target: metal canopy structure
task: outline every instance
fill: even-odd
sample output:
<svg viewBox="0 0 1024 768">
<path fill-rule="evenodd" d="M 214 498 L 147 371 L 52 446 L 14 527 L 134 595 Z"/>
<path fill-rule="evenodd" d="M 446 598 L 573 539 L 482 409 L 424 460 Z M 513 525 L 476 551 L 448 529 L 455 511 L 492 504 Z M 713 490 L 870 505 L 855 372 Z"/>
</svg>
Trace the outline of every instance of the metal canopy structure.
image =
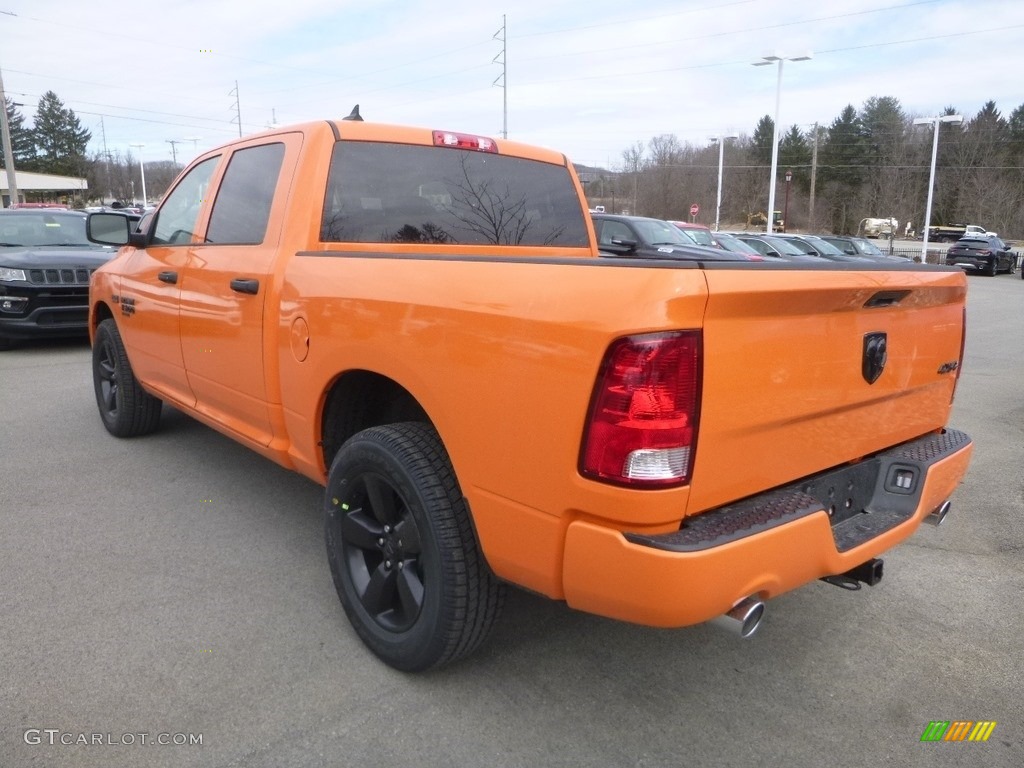
<svg viewBox="0 0 1024 768">
<path fill-rule="evenodd" d="M 83 195 L 88 189 L 88 183 L 85 178 L 54 175 L 21 171 L 15 171 L 16 177 L 15 181 L 18 192 L 19 202 L 24 202 L 24 192 L 37 192 L 68 193 L 77 192 Z M 9 203 L 9 192 L 6 174 L 0 172 L 0 193 L 3 197 L 5 208 Z"/>
</svg>

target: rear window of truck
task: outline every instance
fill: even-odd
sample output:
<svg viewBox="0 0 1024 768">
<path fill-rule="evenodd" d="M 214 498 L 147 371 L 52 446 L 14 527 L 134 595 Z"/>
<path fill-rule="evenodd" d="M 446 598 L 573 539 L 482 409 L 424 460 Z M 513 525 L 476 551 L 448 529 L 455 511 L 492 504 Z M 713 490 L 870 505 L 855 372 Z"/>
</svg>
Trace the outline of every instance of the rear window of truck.
<svg viewBox="0 0 1024 768">
<path fill-rule="evenodd" d="M 566 167 L 498 154 L 453 148 L 342 140 L 335 144 L 326 194 L 320 240 L 326 242 L 409 243 L 586 247 L 589 243 L 583 208 Z"/>
</svg>

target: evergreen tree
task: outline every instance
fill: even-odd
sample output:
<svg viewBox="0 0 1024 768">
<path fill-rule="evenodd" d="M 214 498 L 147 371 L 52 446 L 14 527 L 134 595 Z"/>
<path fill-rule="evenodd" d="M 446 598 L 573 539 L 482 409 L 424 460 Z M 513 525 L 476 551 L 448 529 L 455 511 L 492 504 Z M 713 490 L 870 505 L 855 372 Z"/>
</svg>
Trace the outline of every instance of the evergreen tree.
<svg viewBox="0 0 1024 768">
<path fill-rule="evenodd" d="M 759 120 L 752 136 L 749 149 L 752 162 L 770 169 L 774 134 L 774 121 L 770 116 L 766 115 Z"/>
<path fill-rule="evenodd" d="M 864 217 L 895 217 L 900 221 L 917 220 L 923 213 L 923 207 L 915 203 L 919 198 L 920 181 L 919 174 L 911 171 L 910 166 L 916 164 L 916 157 L 912 157 L 908 136 L 908 119 L 896 97 L 870 97 L 863 105 L 859 114 L 865 142 L 864 160 L 867 171 L 864 178 Z"/>
<path fill-rule="evenodd" d="M 34 121 L 34 126 L 32 132 L 36 149 L 36 155 L 29 169 L 51 174 L 75 176 L 80 175 L 86 162 L 86 149 L 92 133 L 83 128 L 74 112 L 66 107 L 53 91 L 47 91 L 40 99 Z"/>
<path fill-rule="evenodd" d="M 779 174 L 783 179 L 786 170 L 792 170 L 793 184 L 805 191 L 809 189 L 810 173 L 811 149 L 806 138 L 795 124 L 780 139 L 778 163 Z"/>
<path fill-rule="evenodd" d="M 832 123 L 821 151 L 820 177 L 828 191 L 832 229 L 837 232 L 848 233 L 856 232 L 859 221 L 863 217 L 861 195 L 865 174 L 866 157 L 868 145 L 864 135 L 864 129 L 853 105 L 848 105 Z"/>
<path fill-rule="evenodd" d="M 24 124 L 25 118 L 12 100 L 8 96 L 6 100 L 6 113 L 11 141 L 15 168 L 22 168 L 26 163 L 30 163 L 35 154 L 35 148 L 32 133 Z"/>
</svg>

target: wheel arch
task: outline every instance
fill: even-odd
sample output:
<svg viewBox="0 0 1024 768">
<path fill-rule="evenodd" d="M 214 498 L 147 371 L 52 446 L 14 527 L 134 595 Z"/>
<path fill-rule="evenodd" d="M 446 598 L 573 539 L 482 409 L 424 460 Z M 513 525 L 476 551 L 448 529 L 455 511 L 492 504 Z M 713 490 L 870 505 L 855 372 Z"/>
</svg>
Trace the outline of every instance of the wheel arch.
<svg viewBox="0 0 1024 768">
<path fill-rule="evenodd" d="M 412 421 L 426 423 L 436 427 L 419 401 L 402 385 L 385 375 L 362 369 L 355 369 L 344 372 L 335 378 L 324 394 L 320 416 L 320 444 L 325 468 L 330 467 L 337 452 L 348 438 L 364 429 L 393 423 Z"/>
<path fill-rule="evenodd" d="M 90 325 L 89 330 L 90 338 L 94 338 L 96 330 L 101 322 L 107 319 L 114 319 L 113 311 L 107 303 L 103 301 L 99 301 L 94 304 L 90 313 Z"/>
</svg>

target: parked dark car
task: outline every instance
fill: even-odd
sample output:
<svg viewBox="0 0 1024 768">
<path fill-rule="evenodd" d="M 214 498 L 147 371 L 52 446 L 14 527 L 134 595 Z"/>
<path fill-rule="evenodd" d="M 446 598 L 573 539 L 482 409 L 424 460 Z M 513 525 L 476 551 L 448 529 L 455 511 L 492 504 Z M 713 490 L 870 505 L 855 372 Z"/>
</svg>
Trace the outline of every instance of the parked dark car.
<svg viewBox="0 0 1024 768">
<path fill-rule="evenodd" d="M 872 242 L 866 238 L 846 236 L 822 235 L 822 239 L 831 244 L 847 255 L 854 256 L 859 256 L 888 258 L 887 254 L 880 249 Z"/>
<path fill-rule="evenodd" d="M 44 338 L 85 335 L 87 326 L 89 280 L 92 272 L 115 255 L 115 248 L 90 243 L 86 235 L 86 214 L 82 211 L 32 209 L 0 210 L 0 349 L 8 348 L 14 339 Z"/>
<path fill-rule="evenodd" d="M 717 231 L 713 232 L 712 236 L 715 247 L 743 255 L 750 259 L 755 261 L 759 260 L 763 261 L 764 257 L 754 248 L 741 240 L 734 235 L 726 232 Z"/>
<path fill-rule="evenodd" d="M 767 259 L 773 261 L 788 261 L 823 264 L 825 260 L 817 256 L 809 255 L 795 245 L 775 235 L 744 233 L 734 233 L 737 238 L 754 248 Z"/>
<path fill-rule="evenodd" d="M 782 239 L 795 246 L 807 255 L 819 257 L 828 261 L 857 262 L 874 261 L 878 258 L 859 255 L 848 255 L 835 246 L 821 238 L 813 235 L 775 234 L 775 238 Z"/>
<path fill-rule="evenodd" d="M 679 259 L 697 261 L 748 261 L 745 256 L 716 248 L 697 245 L 674 225 L 664 220 L 634 216 L 593 213 L 592 217 L 600 251 L 605 255 L 665 259 Z"/>
<path fill-rule="evenodd" d="M 996 236 L 970 235 L 961 238 L 948 248 L 944 263 L 994 276 L 1001 271 L 1012 275 L 1016 267 L 1016 257 L 1010 246 Z"/>
</svg>

